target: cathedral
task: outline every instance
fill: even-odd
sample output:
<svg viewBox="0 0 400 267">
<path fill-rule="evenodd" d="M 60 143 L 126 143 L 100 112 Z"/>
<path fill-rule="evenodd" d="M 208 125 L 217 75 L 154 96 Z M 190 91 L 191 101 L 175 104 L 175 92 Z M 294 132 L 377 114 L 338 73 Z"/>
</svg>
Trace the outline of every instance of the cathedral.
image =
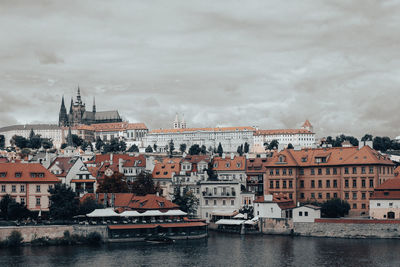
<svg viewBox="0 0 400 267">
<path fill-rule="evenodd" d="M 70 126 L 74 126 L 82 124 L 88 125 L 98 123 L 102 123 L 123 122 L 117 110 L 111 111 L 105 111 L 97 112 L 96 109 L 95 100 L 93 100 L 93 106 L 92 111 L 86 111 L 86 105 L 82 101 L 80 93 L 79 85 L 75 103 L 71 97 L 70 109 L 68 114 L 64 102 L 64 95 L 62 98 L 61 106 L 59 114 L 59 126 L 64 127 Z"/>
</svg>

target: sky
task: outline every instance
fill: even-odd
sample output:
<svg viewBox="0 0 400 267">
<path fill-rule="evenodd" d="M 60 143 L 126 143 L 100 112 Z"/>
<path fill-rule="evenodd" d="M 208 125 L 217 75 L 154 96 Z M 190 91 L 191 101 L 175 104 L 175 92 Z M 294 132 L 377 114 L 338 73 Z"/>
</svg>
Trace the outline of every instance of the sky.
<svg viewBox="0 0 400 267">
<path fill-rule="evenodd" d="M 0 126 L 30 123 L 57 123 L 61 97 L 65 96 L 68 110 L 71 97 L 76 95 L 77 86 L 80 86 L 83 99 L 90 110 L 95 95 L 97 111 L 117 109 L 122 117 L 131 122 L 144 122 L 149 129 L 170 128 L 176 113 L 184 114 L 188 127 L 241 126 L 257 126 L 262 129 L 298 128 L 308 118 L 318 136 L 345 134 L 359 136 L 369 133 L 394 137 L 400 134 L 399 128 L 400 40 L 400 1 L 327 1 L 313 0 L 291 1 L 271 0 L 227 1 L 162 0 L 66 1 L 28 0 L 24 1 L 0 0 Z"/>
</svg>

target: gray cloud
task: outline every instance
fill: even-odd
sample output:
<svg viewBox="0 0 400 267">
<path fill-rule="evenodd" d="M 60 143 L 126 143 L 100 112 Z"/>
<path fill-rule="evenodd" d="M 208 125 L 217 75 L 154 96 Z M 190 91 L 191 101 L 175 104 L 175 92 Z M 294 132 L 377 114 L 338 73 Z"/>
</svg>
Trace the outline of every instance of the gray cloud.
<svg viewBox="0 0 400 267">
<path fill-rule="evenodd" d="M 400 60 L 398 45 L 400 38 L 400 4 L 396 1 L 381 1 L 367 0 L 362 3 L 342 0 L 325 2 L 314 0 L 297 1 L 289 4 L 283 1 L 248 1 L 245 6 L 239 1 L 161 1 L 72 1 L 64 2 L 43 1 L 3 1 L 0 11 L 1 34 L 0 41 L 0 89 L 3 95 L 0 122 L 1 126 L 13 123 L 26 123 L 32 121 L 57 122 L 61 96 L 65 94 L 68 104 L 79 83 L 85 101 L 90 108 L 95 95 L 98 110 L 118 109 L 122 115 L 131 121 L 143 121 L 151 128 L 169 127 L 176 113 L 184 114 L 189 126 L 242 125 L 257 125 L 264 129 L 298 127 L 307 118 L 311 120 L 319 136 L 343 133 L 361 135 L 367 132 L 378 135 L 397 136 L 400 120 L 396 114 Z"/>
</svg>

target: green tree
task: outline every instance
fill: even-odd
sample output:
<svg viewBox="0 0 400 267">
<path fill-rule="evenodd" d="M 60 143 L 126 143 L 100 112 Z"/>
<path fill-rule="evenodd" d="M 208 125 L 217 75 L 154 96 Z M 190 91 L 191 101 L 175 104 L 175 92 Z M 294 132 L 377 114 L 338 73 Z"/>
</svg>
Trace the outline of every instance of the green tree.
<svg viewBox="0 0 400 267">
<path fill-rule="evenodd" d="M 131 192 L 137 195 L 142 196 L 149 194 L 154 194 L 158 192 L 160 192 L 160 188 L 156 185 L 155 184 L 151 174 L 146 172 L 142 172 L 138 175 L 136 180 L 132 182 L 131 187 Z"/>
<path fill-rule="evenodd" d="M 207 151 L 207 149 L 205 145 L 202 145 L 200 148 L 200 153 L 204 155 L 206 155 Z"/>
<path fill-rule="evenodd" d="M 189 154 L 192 155 L 199 155 L 201 151 L 201 149 L 199 145 L 197 144 L 193 144 L 189 149 Z"/>
<path fill-rule="evenodd" d="M 76 134 L 72 134 L 72 141 L 75 147 L 80 147 L 82 145 L 83 141 L 84 140 L 77 135 Z"/>
<path fill-rule="evenodd" d="M 0 203 L 0 207 L 1 215 L 4 219 L 8 220 L 8 212 L 9 204 L 13 202 L 15 202 L 8 193 L 1 199 Z"/>
<path fill-rule="evenodd" d="M 169 157 L 171 158 L 173 154 L 174 149 L 175 149 L 173 140 L 171 139 L 168 145 L 168 147 Z"/>
<path fill-rule="evenodd" d="M 321 207 L 321 211 L 322 217 L 333 218 L 343 217 L 343 216 L 347 215 L 350 209 L 350 206 L 348 202 L 337 198 L 335 198 L 326 201 L 322 203 Z"/>
<path fill-rule="evenodd" d="M 212 167 L 212 163 L 210 162 L 209 161 L 208 166 L 206 170 L 206 172 L 208 176 L 208 180 L 214 181 L 218 180 L 218 176 L 214 171 Z"/>
<path fill-rule="evenodd" d="M 28 140 L 22 136 L 14 135 L 12 138 L 12 143 L 16 146 L 21 149 L 28 147 Z"/>
<path fill-rule="evenodd" d="M 217 150 L 217 152 L 219 155 L 221 157 L 223 153 L 223 149 L 221 143 L 219 143 Z"/>
<path fill-rule="evenodd" d="M 30 212 L 25 206 L 13 200 L 9 203 L 8 208 L 8 219 L 14 220 L 18 220 L 29 217 L 30 216 Z"/>
<path fill-rule="evenodd" d="M 51 139 L 47 138 L 42 138 L 41 141 L 41 146 L 45 149 L 51 149 L 53 147 L 53 143 Z"/>
<path fill-rule="evenodd" d="M 287 147 L 287 149 L 294 149 L 293 145 L 290 143 L 289 143 Z"/>
<path fill-rule="evenodd" d="M 145 150 L 146 153 L 152 153 L 153 151 L 152 147 L 149 145 L 148 146 Z"/>
<path fill-rule="evenodd" d="M 7 246 L 12 247 L 17 247 L 21 246 L 23 239 L 23 238 L 20 232 L 16 230 L 13 230 L 9 236 L 7 238 Z"/>
<path fill-rule="evenodd" d="M 361 139 L 361 141 L 372 141 L 373 140 L 373 136 L 370 134 L 365 134 Z"/>
<path fill-rule="evenodd" d="M 241 157 L 243 154 L 243 144 L 239 146 L 238 145 L 237 152 Z"/>
<path fill-rule="evenodd" d="M 101 204 L 97 203 L 95 199 L 92 197 L 87 197 L 83 202 L 79 204 L 79 208 L 78 213 L 80 215 L 85 215 L 89 213 L 90 213 L 96 209 L 100 209 L 104 207 Z"/>
<path fill-rule="evenodd" d="M 180 148 L 179 149 L 182 154 L 186 151 L 187 145 L 185 143 L 181 143 L 183 144 L 180 144 Z"/>
<path fill-rule="evenodd" d="M 78 209 L 78 201 L 75 194 L 71 188 L 67 185 L 58 183 L 53 187 L 49 188 L 50 197 L 49 198 L 51 204 L 49 209 L 51 218 L 56 219 L 67 220 L 71 219 L 76 213 Z"/>
<path fill-rule="evenodd" d="M 5 136 L 4 135 L 0 135 L 0 149 L 4 149 L 5 147 Z"/>
<path fill-rule="evenodd" d="M 128 150 L 128 152 L 139 152 L 139 149 L 136 144 L 133 144 Z"/>
<path fill-rule="evenodd" d="M 172 202 L 178 205 L 182 211 L 186 212 L 190 215 L 195 215 L 198 207 L 199 201 L 196 197 L 191 191 L 182 192 L 180 184 L 176 185 L 174 189 L 174 193 Z"/>
<path fill-rule="evenodd" d="M 62 146 L 59 148 L 64 149 L 68 146 L 66 145 L 68 144 L 64 143 L 60 145 Z"/>
<path fill-rule="evenodd" d="M 270 150 L 277 149 L 279 144 L 278 140 L 275 139 L 273 140 L 269 143 L 268 148 Z"/>
<path fill-rule="evenodd" d="M 153 148 L 154 152 L 157 152 L 157 147 L 159 147 L 155 144 L 154 143 Z"/>
<path fill-rule="evenodd" d="M 126 179 L 124 175 L 118 172 L 115 172 L 112 176 L 108 177 L 105 177 L 99 184 L 97 191 L 99 193 L 125 193 L 129 192 L 128 183 L 127 185 Z"/>
<path fill-rule="evenodd" d="M 96 150 L 101 151 L 104 146 L 104 142 L 102 140 L 98 135 L 96 138 L 96 141 L 95 146 Z"/>
<path fill-rule="evenodd" d="M 119 142 L 119 151 L 123 152 L 126 151 L 127 146 L 125 142 L 122 140 Z"/>
</svg>

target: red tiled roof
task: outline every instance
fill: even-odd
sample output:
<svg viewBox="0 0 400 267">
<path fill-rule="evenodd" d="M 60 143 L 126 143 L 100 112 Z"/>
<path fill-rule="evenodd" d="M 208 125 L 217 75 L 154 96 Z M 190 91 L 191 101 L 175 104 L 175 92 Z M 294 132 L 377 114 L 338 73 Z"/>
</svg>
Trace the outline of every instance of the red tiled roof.
<svg viewBox="0 0 400 267">
<path fill-rule="evenodd" d="M 57 157 L 52 163 L 48 169 L 50 170 L 54 165 L 55 165 L 61 169 L 62 171 L 62 173 L 58 174 L 55 175 L 58 177 L 63 177 L 67 176 L 68 173 L 72 167 L 75 163 L 76 162 L 76 158 L 72 157 Z"/>
<path fill-rule="evenodd" d="M 193 132 L 198 132 L 196 131 L 203 132 L 218 132 L 237 131 L 255 131 L 255 128 L 251 127 L 217 127 L 215 128 L 195 128 L 175 129 L 158 129 L 150 131 L 149 134 L 160 133 L 174 133 Z"/>
<path fill-rule="evenodd" d="M 213 160 L 213 169 L 216 171 L 244 171 L 246 168 L 246 158 L 243 156 L 235 156 L 232 160 L 229 155 L 225 158 L 221 157 L 215 157 Z M 216 168 L 215 166 L 216 162 L 217 164 Z"/>
<path fill-rule="evenodd" d="M 290 209 L 296 207 L 295 203 L 289 198 L 286 195 L 282 194 L 274 194 L 273 197 L 272 202 L 276 203 L 282 209 Z M 264 196 L 259 196 L 252 202 L 257 203 L 271 202 L 265 200 Z"/>
<path fill-rule="evenodd" d="M 275 129 L 271 130 L 258 130 L 253 134 L 256 135 L 273 135 L 290 134 L 312 134 L 314 133 L 310 131 L 305 129 Z"/>
<path fill-rule="evenodd" d="M 91 183 L 89 182 L 95 183 L 96 181 L 96 179 L 73 179 L 72 178 L 71 183 Z"/>
<path fill-rule="evenodd" d="M 146 167 L 146 159 L 144 155 L 139 155 L 135 157 L 130 157 L 128 160 L 127 158 L 123 164 L 123 167 Z"/>
<path fill-rule="evenodd" d="M 91 127 L 95 130 L 93 131 L 99 132 L 118 131 L 123 130 L 140 129 L 147 130 L 147 128 L 145 124 L 143 123 L 135 123 L 121 122 L 118 122 L 114 123 L 110 123 L 92 124 Z"/>
<path fill-rule="evenodd" d="M 0 183 L 9 182 L 36 182 L 34 183 L 40 182 L 57 183 L 61 181 L 58 178 L 39 163 L 0 163 Z M 43 174 L 43 177 L 32 177 L 30 173 L 39 174 Z M 20 173 L 20 177 L 16 177 L 16 173 Z M 6 177 L 1 177 L 3 173 Z"/>
<path fill-rule="evenodd" d="M 308 119 L 307 119 L 303 125 L 301 126 L 304 127 L 312 127 L 312 126 Z"/>
<path fill-rule="evenodd" d="M 179 158 L 165 158 L 160 162 L 156 162 L 156 163 L 153 170 L 152 175 L 154 179 L 171 179 L 173 173 L 178 174 L 179 174 L 180 170 L 180 163 L 181 159 Z"/>
<path fill-rule="evenodd" d="M 369 199 L 400 199 L 400 178 L 393 178 L 387 180 L 376 188 L 375 187 L 374 192 L 371 198 Z"/>
</svg>

